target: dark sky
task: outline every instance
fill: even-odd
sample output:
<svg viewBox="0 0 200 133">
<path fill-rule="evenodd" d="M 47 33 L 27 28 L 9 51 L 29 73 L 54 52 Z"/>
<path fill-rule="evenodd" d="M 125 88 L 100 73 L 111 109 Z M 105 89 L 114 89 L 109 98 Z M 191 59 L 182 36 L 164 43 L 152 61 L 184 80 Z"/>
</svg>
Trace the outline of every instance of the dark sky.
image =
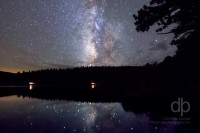
<svg viewBox="0 0 200 133">
<path fill-rule="evenodd" d="M 148 0 L 0 0 L 0 71 L 8 71 L 12 72 L 33 70 L 49 68 L 61 68 L 83 66 L 99 66 L 103 65 L 116 66 L 124 65 L 139 66 L 143 65 L 147 63 L 160 62 L 167 56 L 174 56 L 176 49 L 176 47 L 169 44 L 173 36 L 171 35 L 156 35 L 154 26 L 149 32 L 141 33 L 137 33 L 135 29 L 133 14 L 145 4 L 149 4 Z"/>
</svg>

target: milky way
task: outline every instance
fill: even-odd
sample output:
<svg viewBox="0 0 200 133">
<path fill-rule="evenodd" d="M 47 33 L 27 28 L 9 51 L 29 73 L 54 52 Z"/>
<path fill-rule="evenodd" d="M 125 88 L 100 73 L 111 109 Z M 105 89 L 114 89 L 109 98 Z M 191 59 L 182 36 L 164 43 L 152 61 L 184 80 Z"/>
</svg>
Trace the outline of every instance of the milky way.
<svg viewBox="0 0 200 133">
<path fill-rule="evenodd" d="M 0 71 L 10 71 L 12 72 L 42 69 L 49 68 L 60 68 L 84 66 L 100 66 L 104 65 L 113 66 L 129 65 L 134 66 L 140 66 L 149 63 L 159 62 L 163 61 L 165 57 L 174 55 L 176 50 L 176 46 L 170 46 L 169 43 L 174 35 L 156 35 L 154 26 L 149 32 L 141 33 L 136 32 L 134 23 L 133 14 L 137 12 L 144 4 L 148 4 L 148 1 L 144 0 L 63 0 L 33 0 L 35 1 L 21 0 L 18 1 L 14 0 L 5 1 L 1 0 L 0 5 Z"/>
</svg>

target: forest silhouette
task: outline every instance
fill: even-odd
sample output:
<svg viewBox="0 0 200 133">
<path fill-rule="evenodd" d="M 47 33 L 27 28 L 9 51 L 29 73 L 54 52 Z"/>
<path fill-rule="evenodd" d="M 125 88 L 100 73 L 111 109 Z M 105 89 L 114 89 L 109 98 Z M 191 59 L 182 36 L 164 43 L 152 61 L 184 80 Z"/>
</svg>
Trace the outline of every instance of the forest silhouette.
<svg viewBox="0 0 200 133">
<path fill-rule="evenodd" d="M 167 111 L 163 111 L 170 103 L 172 98 L 174 101 L 178 96 L 186 98 L 193 102 L 198 100 L 199 94 L 200 78 L 199 47 L 200 0 L 151 0 L 150 4 L 145 6 L 138 11 L 138 13 L 133 15 L 135 20 L 136 30 L 139 32 L 144 32 L 149 30 L 152 26 L 157 25 L 159 28 L 155 31 L 159 34 L 173 34 L 174 38 L 170 45 L 175 45 L 178 47 L 178 51 L 174 57 L 167 57 L 161 64 L 148 64 L 139 67 L 127 66 L 114 67 L 109 66 L 95 67 L 81 67 L 66 69 L 56 69 L 56 68 L 44 70 L 25 72 L 14 74 L 10 73 L 0 72 L 0 96 L 9 95 L 15 95 L 27 97 L 32 97 L 53 100 L 59 99 L 81 101 L 106 102 L 122 102 L 125 109 L 128 110 L 133 110 L 134 112 L 149 111 L 155 112 L 156 116 L 163 115 L 162 113 L 170 113 Z M 34 83 L 33 89 L 29 90 L 29 85 L 30 81 Z M 5 86 L 22 86 L 13 89 Z M 90 87 L 93 82 L 95 87 Z"/>
<path fill-rule="evenodd" d="M 22 86 L 26 85 L 30 82 L 35 82 L 38 88 L 40 86 L 47 87 L 56 86 L 76 88 L 82 87 L 88 88 L 91 82 L 94 81 L 98 83 L 96 89 L 103 90 L 117 90 L 136 90 L 142 88 L 157 88 L 170 90 L 170 88 L 194 88 L 199 86 L 200 76 L 199 70 L 200 64 L 198 59 L 199 57 L 199 44 L 198 44 L 200 17 L 199 19 L 200 5 L 200 0 L 183 1 L 181 0 L 151 0 L 149 5 L 145 5 L 135 14 L 133 16 L 135 20 L 136 30 L 139 32 L 144 32 L 149 30 L 152 26 L 157 25 L 158 29 L 155 31 L 159 34 L 173 34 L 174 38 L 171 43 L 171 45 L 177 45 L 178 49 L 176 56 L 172 57 L 167 57 L 161 64 L 149 64 L 139 67 L 132 67 L 128 66 L 114 67 L 105 66 L 99 67 L 82 67 L 70 69 L 51 69 L 25 72 L 14 74 L 0 72 L 0 85 L 18 85 Z"/>
</svg>

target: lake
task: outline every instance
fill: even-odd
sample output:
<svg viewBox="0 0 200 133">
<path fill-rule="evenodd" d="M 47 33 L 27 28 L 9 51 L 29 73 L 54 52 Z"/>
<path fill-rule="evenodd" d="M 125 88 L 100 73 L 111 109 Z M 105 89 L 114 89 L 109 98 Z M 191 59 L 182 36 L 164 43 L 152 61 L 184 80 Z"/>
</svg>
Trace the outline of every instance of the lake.
<svg viewBox="0 0 200 133">
<path fill-rule="evenodd" d="M 174 133 L 182 131 L 189 132 L 187 126 L 191 124 L 188 123 L 178 123 L 178 120 L 175 118 L 168 118 L 168 122 L 164 121 L 153 121 L 150 117 L 148 113 L 137 113 L 129 112 L 125 111 L 121 103 L 102 103 L 80 102 L 56 100 L 44 100 L 31 98 L 26 98 L 14 96 L 8 96 L 6 97 L 0 97 L 0 133 L 9 132 L 30 132 L 34 133 L 39 132 L 61 132 L 73 133 L 75 132 L 79 133 L 83 132 L 92 133 L 103 133 L 101 132 L 108 133 L 159 133 Z"/>
</svg>

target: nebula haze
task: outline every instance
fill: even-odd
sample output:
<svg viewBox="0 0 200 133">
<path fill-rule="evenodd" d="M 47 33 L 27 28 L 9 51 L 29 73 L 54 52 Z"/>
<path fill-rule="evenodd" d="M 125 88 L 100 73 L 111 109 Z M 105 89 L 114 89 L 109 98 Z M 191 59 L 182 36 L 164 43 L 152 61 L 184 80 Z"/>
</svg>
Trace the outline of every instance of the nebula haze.
<svg viewBox="0 0 200 133">
<path fill-rule="evenodd" d="M 134 66 L 139 66 L 144 65 L 147 63 L 161 62 L 168 56 L 174 56 L 176 49 L 176 47 L 169 44 L 173 36 L 171 35 L 156 35 L 154 26 L 149 32 L 142 33 L 138 33 L 135 29 L 133 14 L 137 12 L 144 4 L 148 4 L 148 1 L 144 0 L 63 0 L 33 0 L 35 1 L 21 0 L 18 1 L 12 0 L 0 2 L 0 55 L 0 71 L 8 71 L 12 72 L 34 70 L 50 68 L 63 68 L 85 66 L 119 66 L 123 65 Z"/>
</svg>

